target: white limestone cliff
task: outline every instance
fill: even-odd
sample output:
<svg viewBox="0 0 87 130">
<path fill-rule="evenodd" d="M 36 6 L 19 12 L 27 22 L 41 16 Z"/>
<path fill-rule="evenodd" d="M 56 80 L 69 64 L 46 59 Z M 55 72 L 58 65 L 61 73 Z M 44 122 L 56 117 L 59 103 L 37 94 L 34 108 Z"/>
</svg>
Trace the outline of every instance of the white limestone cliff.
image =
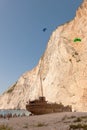
<svg viewBox="0 0 87 130">
<path fill-rule="evenodd" d="M 40 59 L 39 63 L 38 64 L 34 69 L 23 74 L 14 85 L 0 96 L 0 109 L 4 109 L 23 108 L 25 109 L 26 101 L 36 99 L 40 96 L 41 96 L 41 86 L 40 75 L 41 77 L 43 88 L 43 94 L 46 98 L 48 102 L 55 102 L 59 103 L 61 102 L 65 105 L 72 105 L 72 109 L 76 111 L 87 111 L 87 0 L 84 0 L 82 4 L 78 9 L 76 12 L 76 16 L 73 20 L 58 27 L 52 34 L 47 45 L 47 47 L 44 54 Z M 74 42 L 75 38 L 79 38 L 82 40 L 78 42 Z"/>
</svg>

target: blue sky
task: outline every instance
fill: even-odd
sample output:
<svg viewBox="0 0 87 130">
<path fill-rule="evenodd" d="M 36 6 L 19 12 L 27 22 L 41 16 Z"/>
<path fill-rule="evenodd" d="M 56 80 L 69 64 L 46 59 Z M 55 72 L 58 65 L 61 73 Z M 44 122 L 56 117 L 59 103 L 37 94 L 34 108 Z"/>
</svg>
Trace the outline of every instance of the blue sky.
<svg viewBox="0 0 87 130">
<path fill-rule="evenodd" d="M 74 18 L 76 10 L 78 7 L 82 2 L 82 0 L 0 0 L 0 93 L 4 92 L 7 88 L 17 81 L 20 76 L 27 71 L 31 70 L 33 68 L 37 65 L 39 60 L 41 56 L 44 52 L 47 45 L 47 43 L 52 32 L 52 31 L 56 29 L 56 27 Z M 46 26 L 47 30 L 48 31 L 44 32 L 43 33 L 42 29 Z"/>
</svg>

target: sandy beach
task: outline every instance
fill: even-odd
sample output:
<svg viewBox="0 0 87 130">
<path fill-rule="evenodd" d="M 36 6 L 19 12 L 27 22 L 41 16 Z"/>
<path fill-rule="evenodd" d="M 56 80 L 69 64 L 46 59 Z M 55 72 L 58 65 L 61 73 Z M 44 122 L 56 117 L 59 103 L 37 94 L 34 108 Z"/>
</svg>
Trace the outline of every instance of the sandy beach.
<svg viewBox="0 0 87 130">
<path fill-rule="evenodd" d="M 73 112 L 65 112 L 63 113 L 56 113 L 52 114 L 40 115 L 36 116 L 22 117 L 18 117 L 10 118 L 9 120 L 7 119 L 0 119 L 0 125 L 3 124 L 13 128 L 13 130 L 74 130 L 70 128 L 70 125 L 76 125 L 81 124 L 86 125 L 87 123 L 87 113 Z M 79 129 L 82 130 L 84 129 Z"/>
</svg>

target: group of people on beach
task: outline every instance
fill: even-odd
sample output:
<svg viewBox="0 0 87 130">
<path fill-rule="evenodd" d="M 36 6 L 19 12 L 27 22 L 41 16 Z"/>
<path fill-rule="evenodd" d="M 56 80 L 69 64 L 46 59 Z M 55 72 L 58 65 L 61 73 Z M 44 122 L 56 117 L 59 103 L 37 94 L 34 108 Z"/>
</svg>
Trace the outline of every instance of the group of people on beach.
<svg viewBox="0 0 87 130">
<path fill-rule="evenodd" d="M 0 114 L 0 118 L 2 118 L 6 119 L 7 118 L 8 119 L 16 117 L 21 117 L 26 116 L 25 113 L 20 114 L 22 115 L 18 114 L 18 116 L 15 112 L 15 114 L 9 113 L 7 114 L 2 115 L 4 114 Z"/>
</svg>

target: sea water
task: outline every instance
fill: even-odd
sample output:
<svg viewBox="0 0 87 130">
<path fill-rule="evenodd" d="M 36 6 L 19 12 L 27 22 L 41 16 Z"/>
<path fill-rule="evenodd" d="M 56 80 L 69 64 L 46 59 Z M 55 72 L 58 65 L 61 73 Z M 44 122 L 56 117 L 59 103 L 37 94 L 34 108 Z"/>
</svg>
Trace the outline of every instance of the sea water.
<svg viewBox="0 0 87 130">
<path fill-rule="evenodd" d="M 25 114 L 25 116 L 29 116 L 30 115 L 30 111 L 29 113 L 28 111 L 23 109 L 19 110 L 20 109 L 16 110 L 11 109 L 9 110 L 0 110 L 0 114 L 4 115 L 3 116 L 8 114 L 9 113 L 13 114 L 12 115 L 16 114 L 18 117 L 18 115 L 22 116 L 22 114 Z"/>
</svg>

